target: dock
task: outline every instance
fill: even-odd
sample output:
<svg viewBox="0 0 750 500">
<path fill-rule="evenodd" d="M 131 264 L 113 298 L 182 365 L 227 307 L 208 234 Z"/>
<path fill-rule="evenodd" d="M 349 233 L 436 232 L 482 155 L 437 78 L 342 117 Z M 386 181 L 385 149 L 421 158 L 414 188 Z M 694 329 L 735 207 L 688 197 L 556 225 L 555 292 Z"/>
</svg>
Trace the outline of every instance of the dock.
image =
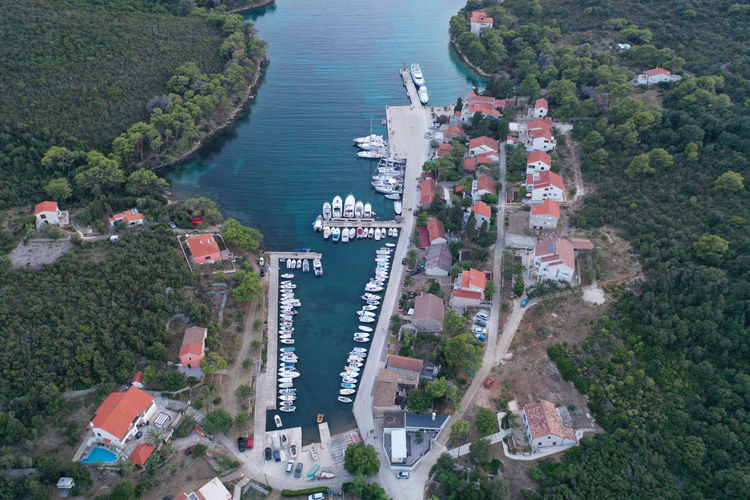
<svg viewBox="0 0 750 500">
<path fill-rule="evenodd" d="M 335 219 L 323 220 L 323 226 L 346 228 L 356 228 L 360 227 L 365 228 L 395 228 L 400 229 L 404 225 L 403 221 L 391 220 L 357 219 L 358 218 L 340 219 Z"/>
<path fill-rule="evenodd" d="M 410 71 L 406 68 L 399 69 L 399 71 L 403 80 L 403 84 L 406 88 L 407 94 L 412 105 L 421 105 L 416 87 L 411 77 Z"/>
</svg>

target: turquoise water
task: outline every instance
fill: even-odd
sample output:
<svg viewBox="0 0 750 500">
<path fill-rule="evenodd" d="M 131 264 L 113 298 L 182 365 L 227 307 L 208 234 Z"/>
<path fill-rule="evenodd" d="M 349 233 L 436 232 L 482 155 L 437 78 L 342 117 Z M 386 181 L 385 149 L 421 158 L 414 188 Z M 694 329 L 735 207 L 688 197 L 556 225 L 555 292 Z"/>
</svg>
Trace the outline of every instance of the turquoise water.
<svg viewBox="0 0 750 500">
<path fill-rule="evenodd" d="M 109 463 L 116 462 L 118 458 L 116 454 L 104 448 L 98 447 L 93 447 L 90 452 L 86 458 L 79 460 L 83 463 L 96 463 L 94 462 Z"/>
<path fill-rule="evenodd" d="M 306 443 L 317 438 L 316 414 L 322 410 L 334 433 L 354 424 L 349 407 L 336 401 L 342 368 L 358 322 L 354 313 L 361 305 L 360 294 L 374 268 L 374 250 L 380 245 L 372 240 L 333 245 L 311 231 L 311 224 L 325 200 L 350 193 L 373 204 L 373 209 L 388 219 L 393 215 L 392 203 L 374 192 L 369 184 L 373 162 L 357 159 L 351 138 L 368 134 L 371 118 L 375 132 L 383 134 L 384 105 L 408 104 L 398 71 L 405 63 L 420 62 L 433 105 L 448 105 L 482 82 L 460 63 L 449 47 L 448 22 L 465 0 L 354 2 L 279 0 L 278 4 L 246 14 L 255 24 L 261 38 L 269 42 L 267 72 L 248 113 L 203 148 L 194 159 L 171 170 L 168 176 L 178 196 L 205 195 L 215 199 L 224 213 L 264 232 L 266 249 L 279 250 L 307 247 L 323 252 L 324 278 L 297 273 L 297 294 L 304 303 L 295 321 L 295 336 L 301 376 L 295 381 L 300 390 L 296 414 L 281 414 L 285 426 L 302 425 Z"/>
</svg>

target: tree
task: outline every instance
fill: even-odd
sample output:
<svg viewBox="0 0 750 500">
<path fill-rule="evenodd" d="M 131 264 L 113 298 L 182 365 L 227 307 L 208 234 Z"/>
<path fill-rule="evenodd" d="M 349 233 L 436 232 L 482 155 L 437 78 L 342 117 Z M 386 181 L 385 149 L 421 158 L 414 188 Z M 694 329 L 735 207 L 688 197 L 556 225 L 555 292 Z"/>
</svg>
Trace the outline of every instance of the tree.
<svg viewBox="0 0 750 500">
<path fill-rule="evenodd" d="M 651 168 L 661 170 L 672 167 L 674 162 L 672 155 L 662 148 L 655 148 L 649 152 L 649 165 Z"/>
<path fill-rule="evenodd" d="M 430 217 L 429 213 L 426 211 L 420 211 L 417 216 L 416 225 L 421 227 L 425 227 Z"/>
<path fill-rule="evenodd" d="M 168 187 L 168 182 L 153 172 L 153 171 L 141 168 L 141 169 L 136 170 L 129 175 L 126 182 L 126 191 L 131 194 L 136 196 L 140 195 L 149 194 L 162 191 Z"/>
<path fill-rule="evenodd" d="M 118 186 L 124 182 L 125 177 L 118 160 L 109 158 L 97 151 L 90 151 L 86 156 L 86 163 L 85 168 L 76 175 L 74 179 L 76 184 L 96 194 L 108 189 Z"/>
<path fill-rule="evenodd" d="M 466 327 L 468 322 L 467 318 L 458 314 L 453 309 L 449 309 L 445 314 L 443 322 L 443 334 L 450 336 L 454 336 L 466 331 Z"/>
<path fill-rule="evenodd" d="M 67 178 L 59 178 L 53 179 L 43 187 L 44 190 L 50 198 L 56 201 L 62 201 L 68 199 L 72 194 L 72 189 Z"/>
<path fill-rule="evenodd" d="M 602 148 L 600 148 L 590 154 L 589 158 L 591 162 L 600 167 L 605 165 L 609 159 L 609 155 L 608 151 Z"/>
<path fill-rule="evenodd" d="M 521 83 L 518 91 L 519 95 L 533 97 L 538 93 L 541 87 L 535 76 L 532 74 L 530 74 L 525 77 Z"/>
<path fill-rule="evenodd" d="M 216 353 L 211 351 L 208 355 L 203 358 L 200 362 L 200 367 L 205 375 L 213 375 L 218 372 L 225 369 L 228 363 Z"/>
<path fill-rule="evenodd" d="M 200 443 L 195 445 L 193 449 L 192 454 L 197 457 L 200 457 L 205 455 L 208 449 L 208 446 L 202 443 Z"/>
<path fill-rule="evenodd" d="M 232 296 L 237 303 L 248 303 L 260 296 L 262 292 L 262 287 L 260 277 L 257 273 L 240 269 L 235 274 L 235 278 L 238 282 L 238 284 L 232 292 Z"/>
<path fill-rule="evenodd" d="M 164 434 L 161 430 L 151 427 L 146 433 L 146 440 L 150 443 L 157 446 L 164 440 Z"/>
<path fill-rule="evenodd" d="M 632 181 L 637 175 L 644 174 L 651 174 L 656 172 L 656 169 L 652 168 L 650 164 L 650 155 L 645 153 L 634 157 L 624 172 Z"/>
<path fill-rule="evenodd" d="M 143 379 L 146 386 L 149 386 L 156 382 L 157 378 L 157 373 L 156 368 L 152 365 L 148 365 L 144 370 Z"/>
<path fill-rule="evenodd" d="M 238 386 L 235 391 L 236 396 L 241 400 L 245 400 L 249 399 L 252 395 L 253 391 L 251 387 L 243 384 Z"/>
<path fill-rule="evenodd" d="M 178 370 L 168 370 L 159 373 L 158 378 L 159 383 L 168 391 L 175 391 L 182 388 L 186 385 L 186 375 Z"/>
<path fill-rule="evenodd" d="M 343 491 L 347 492 L 362 500 L 390 500 L 384 489 L 377 483 L 367 483 L 364 477 L 358 476 L 351 482 L 345 482 L 342 486 Z"/>
<path fill-rule="evenodd" d="M 214 201 L 205 197 L 200 197 L 196 198 L 191 198 L 185 201 L 185 209 L 194 217 L 200 216 L 207 224 L 216 224 L 222 221 L 222 216 Z"/>
<path fill-rule="evenodd" d="M 262 233 L 256 229 L 244 226 L 236 219 L 230 218 L 222 225 L 222 236 L 228 241 L 235 242 L 240 249 L 252 252 L 257 251 L 263 238 Z"/>
<path fill-rule="evenodd" d="M 81 151 L 72 151 L 67 148 L 58 146 L 52 146 L 46 152 L 41 161 L 42 165 L 51 170 L 57 170 L 66 173 L 75 165 L 81 163 L 85 156 L 85 153 Z"/>
<path fill-rule="evenodd" d="M 485 408 L 479 408 L 475 417 L 475 425 L 479 434 L 483 436 L 489 435 L 498 432 L 499 428 L 497 417 L 495 413 Z"/>
<path fill-rule="evenodd" d="M 464 440 L 468 434 L 470 429 L 470 425 L 468 421 L 462 419 L 458 419 L 452 424 L 450 438 L 453 439 L 459 439 Z"/>
<path fill-rule="evenodd" d="M 513 285 L 514 294 L 516 297 L 520 297 L 524 294 L 525 287 L 524 283 L 522 281 L 518 281 Z"/>
<path fill-rule="evenodd" d="M 592 130 L 586 137 L 582 146 L 584 151 L 588 152 L 592 152 L 596 150 L 602 146 L 605 142 L 604 138 L 597 130 Z"/>
<path fill-rule="evenodd" d="M 484 464 L 488 463 L 491 459 L 490 446 L 492 445 L 488 439 L 479 439 L 474 441 L 470 445 L 469 450 L 472 457 L 476 462 L 480 464 Z"/>
<path fill-rule="evenodd" d="M 407 402 L 407 408 L 411 411 L 417 413 L 422 413 L 427 411 L 430 407 L 432 403 L 432 399 L 425 390 L 415 389 L 408 393 Z"/>
<path fill-rule="evenodd" d="M 127 480 L 113 486 L 110 491 L 109 499 L 114 500 L 136 500 L 135 487 L 134 482 Z"/>
<path fill-rule="evenodd" d="M 729 245 L 728 241 L 717 235 L 704 235 L 693 244 L 693 250 L 698 258 L 708 262 L 714 263 L 721 259 L 728 249 Z"/>
<path fill-rule="evenodd" d="M 345 453 L 345 469 L 351 474 L 356 476 L 369 477 L 378 473 L 380 466 L 380 462 L 377 451 L 372 445 L 366 445 L 361 441 L 357 443 L 352 443 L 347 446 Z"/>
<path fill-rule="evenodd" d="M 470 334 L 464 333 L 443 341 L 440 348 L 440 352 L 446 364 L 451 367 L 461 367 L 473 371 L 477 369 L 480 359 L 481 347 Z"/>
<path fill-rule="evenodd" d="M 738 172 L 729 170 L 720 175 L 714 182 L 714 190 L 721 193 L 734 193 L 744 190 L 744 180 L 742 175 Z"/>
<path fill-rule="evenodd" d="M 251 418 L 249 414 L 245 412 L 240 412 L 235 415 L 234 422 L 234 426 L 239 429 L 246 429 L 251 422 Z"/>
<path fill-rule="evenodd" d="M 490 298 L 496 293 L 497 289 L 496 285 L 494 281 L 495 280 L 488 280 L 486 284 L 486 285 L 484 293 L 485 298 Z"/>
<path fill-rule="evenodd" d="M 442 398 L 447 394 L 449 384 L 448 380 L 444 377 L 440 377 L 435 380 L 428 382 L 425 387 L 425 391 L 432 400 Z"/>
<path fill-rule="evenodd" d="M 225 410 L 220 408 L 212 411 L 207 414 L 203 422 L 203 428 L 208 432 L 212 434 L 228 432 L 227 431 L 232 427 L 233 419 L 231 415 Z"/>
</svg>

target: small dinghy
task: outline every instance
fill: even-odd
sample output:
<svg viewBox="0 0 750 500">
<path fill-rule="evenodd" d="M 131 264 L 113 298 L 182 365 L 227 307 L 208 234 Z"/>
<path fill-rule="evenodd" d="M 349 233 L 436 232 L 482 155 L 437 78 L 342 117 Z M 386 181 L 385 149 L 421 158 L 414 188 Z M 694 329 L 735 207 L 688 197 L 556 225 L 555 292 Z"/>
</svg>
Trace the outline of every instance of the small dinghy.
<svg viewBox="0 0 750 500">
<path fill-rule="evenodd" d="M 289 382 L 285 382 L 287 383 L 280 383 L 278 387 L 284 389 L 293 388 L 293 383 Z"/>
<path fill-rule="evenodd" d="M 386 246 L 392 248 L 396 246 L 394 243 L 389 243 L 391 242 L 387 243 L 386 242 Z"/>
<path fill-rule="evenodd" d="M 288 413 L 293 412 L 296 410 L 296 406 L 283 406 L 281 407 L 280 407 L 279 411 Z"/>
<path fill-rule="evenodd" d="M 282 426 L 282 421 L 280 416 L 278 415 L 274 415 L 274 421 L 277 428 L 283 427 Z"/>
<path fill-rule="evenodd" d="M 352 399 L 348 397 L 344 396 L 340 396 L 337 398 L 339 402 L 346 403 L 352 403 Z"/>
<path fill-rule="evenodd" d="M 286 279 L 290 279 L 294 277 L 294 274 L 292 273 L 285 273 L 281 275 L 281 277 Z"/>
<path fill-rule="evenodd" d="M 370 327 L 361 325 L 358 327 L 360 331 L 366 332 L 371 332 L 374 330 Z"/>
<path fill-rule="evenodd" d="M 354 389 L 340 389 L 339 393 L 341 394 L 339 395 L 350 395 L 355 393 L 357 391 Z"/>
</svg>

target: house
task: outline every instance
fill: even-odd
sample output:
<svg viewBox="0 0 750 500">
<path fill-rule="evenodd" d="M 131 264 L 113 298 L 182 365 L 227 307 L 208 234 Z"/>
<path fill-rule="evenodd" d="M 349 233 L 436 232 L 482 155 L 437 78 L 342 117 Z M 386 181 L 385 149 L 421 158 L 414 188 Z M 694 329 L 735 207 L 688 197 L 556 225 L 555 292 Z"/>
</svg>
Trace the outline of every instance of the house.
<svg viewBox="0 0 750 500">
<path fill-rule="evenodd" d="M 484 176 L 480 175 L 477 179 L 473 181 L 472 186 L 472 198 L 475 202 L 481 199 L 483 195 L 488 194 L 497 194 L 496 187 L 497 183 L 492 177 L 488 176 Z"/>
<path fill-rule="evenodd" d="M 439 433 L 446 425 L 450 417 L 449 415 L 439 415 L 434 412 L 429 414 L 405 413 L 404 429 L 405 428 L 407 432 L 432 432 Z"/>
<path fill-rule="evenodd" d="M 452 144 L 443 142 L 439 144 L 437 152 L 437 157 L 444 157 L 449 153 L 452 148 Z"/>
<path fill-rule="evenodd" d="M 428 276 L 434 276 L 443 277 L 448 276 L 452 265 L 452 255 L 447 243 L 437 243 L 429 246 L 425 258 L 425 274 Z"/>
<path fill-rule="evenodd" d="M 45 224 L 63 227 L 67 226 L 69 223 L 69 212 L 60 210 L 57 203 L 53 201 L 44 201 L 35 205 L 36 229 L 40 231 Z"/>
<path fill-rule="evenodd" d="M 185 329 L 182 343 L 179 354 L 180 364 L 181 368 L 188 369 L 199 368 L 201 360 L 205 357 L 205 340 L 207 336 L 207 329 L 196 326 Z"/>
<path fill-rule="evenodd" d="M 443 327 L 444 311 L 443 299 L 435 295 L 428 293 L 422 293 L 415 299 L 414 312 L 412 322 L 419 332 L 441 332 Z"/>
<path fill-rule="evenodd" d="M 451 124 L 444 132 L 444 137 L 447 139 L 466 138 L 466 134 L 461 126 L 457 124 Z"/>
<path fill-rule="evenodd" d="M 432 218 L 427 221 L 427 226 L 428 234 L 430 241 L 431 245 L 447 242 L 445 226 L 441 220 Z"/>
<path fill-rule="evenodd" d="M 635 82 L 640 85 L 652 85 L 664 82 L 676 82 L 682 79 L 680 75 L 674 75 L 669 71 L 663 68 L 654 68 L 638 75 Z"/>
<path fill-rule="evenodd" d="M 229 491 L 217 477 L 216 477 L 197 490 L 179 495 L 175 500 L 232 500 L 233 496 Z"/>
<path fill-rule="evenodd" d="M 434 201 L 437 191 L 437 184 L 434 178 L 426 178 L 421 183 L 421 191 L 420 206 L 423 208 L 429 208 L 430 204 Z"/>
<path fill-rule="evenodd" d="M 140 389 L 144 389 L 143 372 L 141 371 L 136 371 L 131 381 L 131 385 L 132 385 Z"/>
<path fill-rule="evenodd" d="M 482 165 L 489 165 L 498 161 L 499 157 L 496 153 L 487 153 L 474 157 L 466 158 L 463 160 L 464 170 L 470 173 L 476 172 L 478 168 Z"/>
<path fill-rule="evenodd" d="M 136 446 L 129 456 L 128 459 L 132 461 L 139 466 L 143 467 L 150 456 L 156 448 L 153 444 L 147 443 L 141 443 Z"/>
<path fill-rule="evenodd" d="M 405 404 L 408 392 L 419 387 L 420 374 L 413 371 L 383 368 L 380 371 L 373 387 L 373 408 L 382 411 L 400 409 L 402 404 Z"/>
<path fill-rule="evenodd" d="M 575 250 L 573 244 L 566 239 L 558 238 L 554 238 L 538 242 L 530 256 L 530 261 L 539 281 L 550 280 L 572 282 L 575 270 Z"/>
<path fill-rule="evenodd" d="M 88 426 L 97 438 L 107 444 L 122 448 L 125 442 L 133 437 L 137 431 L 138 424 L 148 421 L 155 415 L 157 409 L 152 396 L 132 385 L 127 392 L 111 393 L 98 408 L 95 416 Z"/>
<path fill-rule="evenodd" d="M 559 202 L 564 201 L 564 186 L 562 178 L 560 175 L 551 171 L 542 171 L 537 173 L 527 174 L 526 187 L 527 185 L 527 192 L 531 194 L 531 199 L 532 203 L 539 203 L 546 199 L 550 199 Z"/>
<path fill-rule="evenodd" d="M 216 262 L 222 259 L 219 247 L 212 234 L 199 234 L 201 235 L 189 236 L 186 238 L 187 244 L 194 262 L 199 264 Z"/>
<path fill-rule="evenodd" d="M 535 101 L 535 105 L 530 114 L 532 116 L 535 118 L 543 118 L 547 116 L 548 112 L 548 102 L 545 98 L 540 98 Z"/>
<path fill-rule="evenodd" d="M 448 422 L 450 415 L 439 415 L 435 413 L 427 414 L 404 413 L 401 415 L 391 415 L 392 427 L 384 427 L 383 432 L 383 447 L 388 458 L 391 470 L 405 471 L 412 470 L 430 450 L 433 442 Z"/>
<path fill-rule="evenodd" d="M 552 151 L 556 146 L 556 142 L 551 132 L 552 121 L 544 119 L 534 119 L 527 123 L 527 128 L 525 146 L 527 151 L 541 150 L 542 151 Z"/>
<path fill-rule="evenodd" d="M 488 227 L 491 223 L 491 208 L 487 204 L 482 201 L 478 201 L 472 206 L 471 211 L 475 217 L 475 229 L 479 229 L 486 220 Z"/>
<path fill-rule="evenodd" d="M 486 136 L 482 136 L 469 140 L 469 149 L 468 153 L 470 157 L 475 157 L 485 153 L 493 153 L 497 154 L 499 151 L 499 145 L 498 141 Z"/>
<path fill-rule="evenodd" d="M 416 228 L 418 235 L 419 239 L 418 248 L 423 249 L 427 249 L 430 245 L 429 234 L 426 226 L 417 226 Z"/>
<path fill-rule="evenodd" d="M 555 407 L 551 402 L 544 400 L 537 400 L 525 405 L 522 410 L 523 420 L 523 424 L 532 449 L 535 452 L 542 451 L 547 448 L 554 446 L 561 446 L 578 444 L 577 438 L 574 429 L 564 426 L 561 420 L 561 417 Z"/>
<path fill-rule="evenodd" d="M 527 159 L 527 164 L 526 173 L 531 174 L 543 171 L 550 170 L 552 161 L 550 155 L 543 151 L 532 151 L 529 155 Z"/>
<path fill-rule="evenodd" d="M 558 203 L 547 198 L 542 204 L 532 205 L 529 220 L 529 229 L 555 229 L 560 218 L 560 207 Z"/>
<path fill-rule="evenodd" d="M 455 279 L 451 296 L 451 307 L 455 308 L 476 307 L 480 306 L 486 286 L 487 279 L 485 274 L 478 270 L 472 268 L 463 272 Z"/>
<path fill-rule="evenodd" d="M 395 355 L 389 355 L 386 361 L 385 368 L 388 369 L 405 371 L 420 374 L 423 367 L 423 360 L 419 359 Z"/>
<path fill-rule="evenodd" d="M 128 226 L 143 225 L 145 220 L 142 214 L 140 214 L 137 208 L 132 208 L 116 214 L 109 218 L 109 222 L 111 227 L 115 227 L 118 222 L 123 222 Z"/>
<path fill-rule="evenodd" d="M 471 16 L 470 23 L 470 32 L 478 36 L 481 36 L 482 32 L 493 27 L 493 18 L 488 17 L 486 13 L 482 11 L 474 11 Z"/>
</svg>

